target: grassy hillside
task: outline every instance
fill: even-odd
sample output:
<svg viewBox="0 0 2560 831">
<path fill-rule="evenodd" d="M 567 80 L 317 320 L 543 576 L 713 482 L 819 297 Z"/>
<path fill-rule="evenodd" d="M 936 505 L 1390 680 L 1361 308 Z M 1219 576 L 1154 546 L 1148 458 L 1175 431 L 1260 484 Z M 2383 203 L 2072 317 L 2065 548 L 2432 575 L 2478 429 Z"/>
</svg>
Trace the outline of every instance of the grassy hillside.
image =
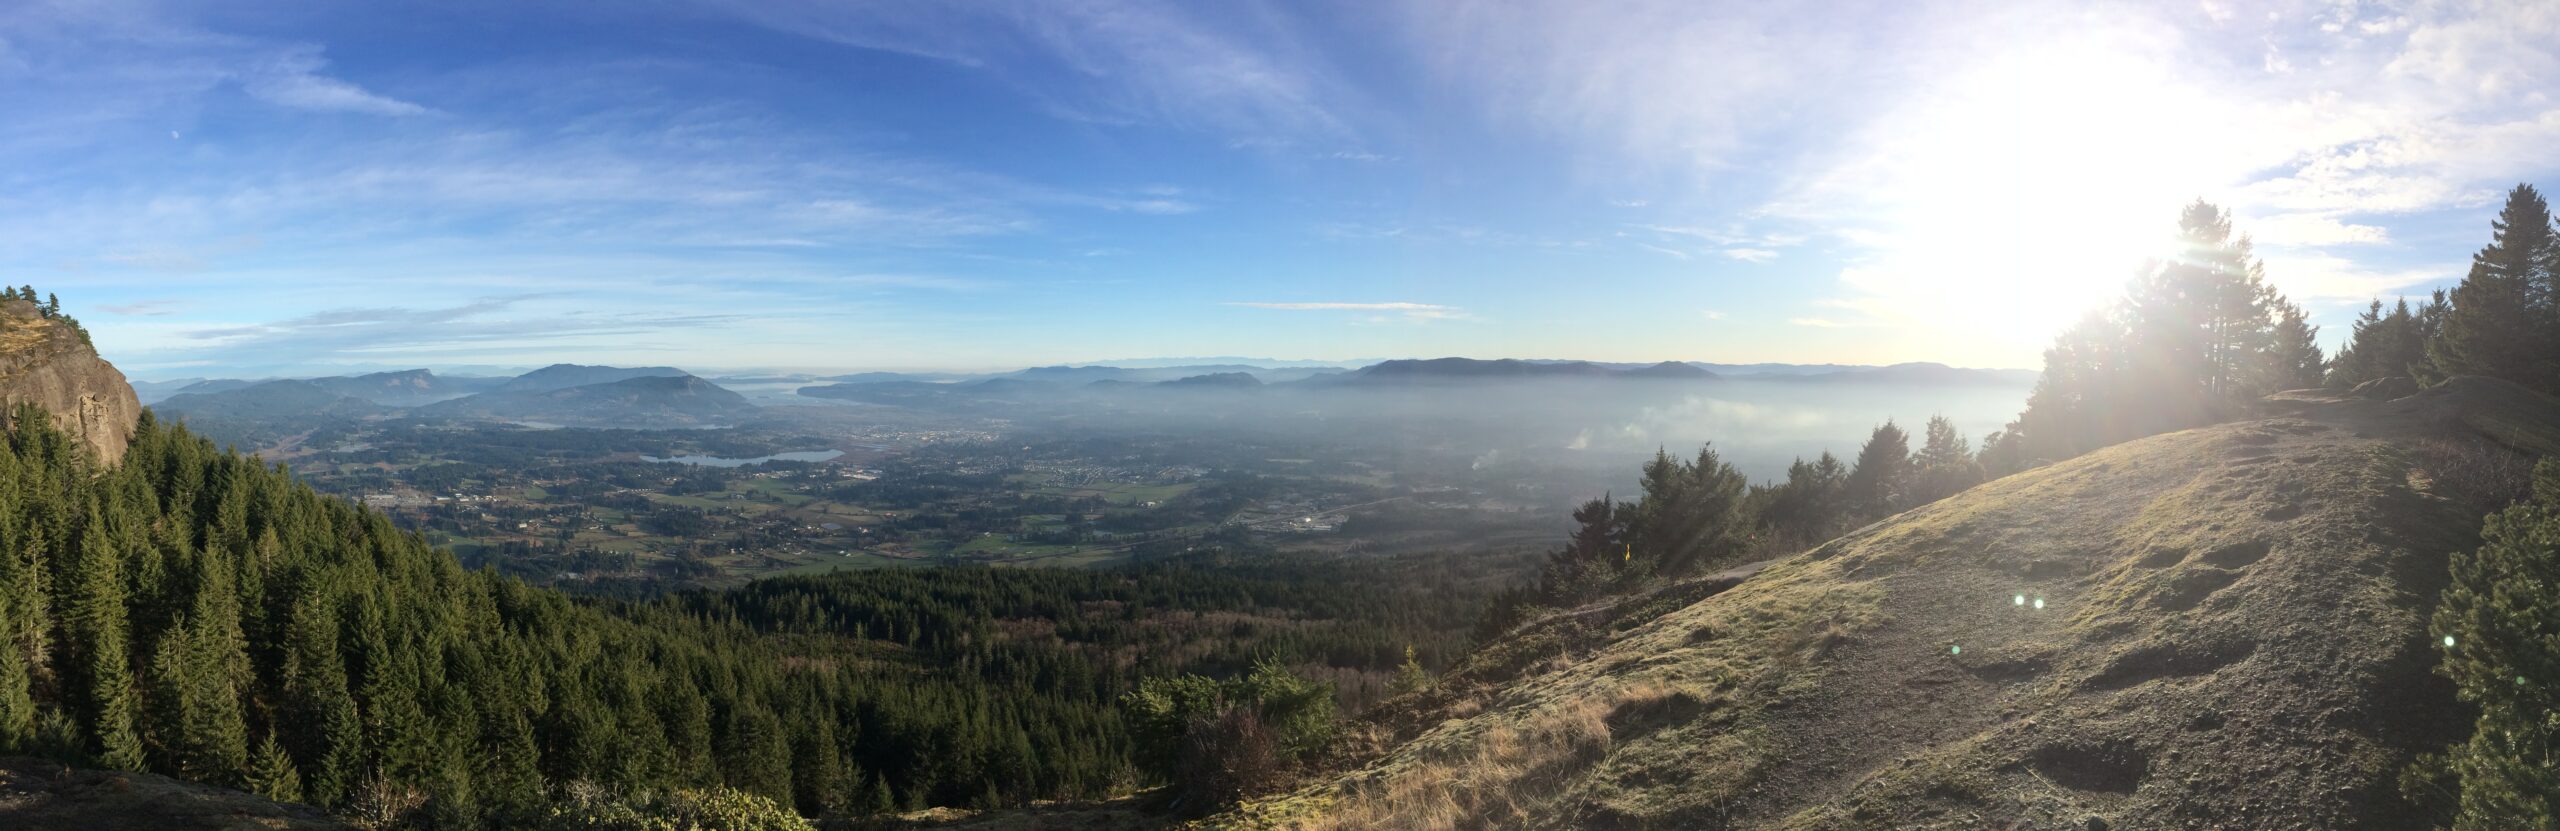
<svg viewBox="0 0 2560 831">
<path fill-rule="evenodd" d="M 2560 403 L 2502 382 L 2467 378 L 2394 402 L 2294 393 L 2265 418 L 2151 437 L 1996 481 L 1866 527 L 1721 590 L 1732 576 L 1530 621 L 1453 671 L 1436 692 L 1388 709 L 1333 777 L 1205 822 L 1227 828 L 1960 828 L 2407 827 L 2419 822 L 2397 783 L 2412 758 L 2462 737 L 2470 718 L 2432 669 L 2439 656 L 2424 627 L 2453 551 L 2474 545 L 2482 515 L 2515 494 L 2522 457 L 2560 452 Z"/>
</svg>

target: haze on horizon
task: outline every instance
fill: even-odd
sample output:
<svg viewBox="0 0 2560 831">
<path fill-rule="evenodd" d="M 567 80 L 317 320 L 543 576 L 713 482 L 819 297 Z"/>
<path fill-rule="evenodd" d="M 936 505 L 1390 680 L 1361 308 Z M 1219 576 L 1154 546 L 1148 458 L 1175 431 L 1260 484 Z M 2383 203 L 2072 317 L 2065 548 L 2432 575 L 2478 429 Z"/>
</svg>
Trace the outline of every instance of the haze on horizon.
<svg viewBox="0 0 2560 831">
<path fill-rule="evenodd" d="M 2560 133 L 2560 6 L 2522 3 L 1889 3 L 1818 13 L 1750 4 L 1580 3 L 763 3 L 243 5 L 223 8 L 118 0 L 13 4 L 0 24 L 0 277 L 62 288 L 104 352 L 137 376 L 312 374 L 403 367 L 677 364 L 690 368 L 989 369 L 1143 356 L 1241 355 L 1320 360 L 1441 356 L 2032 367 L 2054 334 L 2120 287 L 2193 198 L 2214 200 L 2256 239 L 2271 283 L 2308 308 L 2330 346 L 2371 296 L 2416 295 L 2457 280 L 2506 187 L 2547 175 Z"/>
</svg>

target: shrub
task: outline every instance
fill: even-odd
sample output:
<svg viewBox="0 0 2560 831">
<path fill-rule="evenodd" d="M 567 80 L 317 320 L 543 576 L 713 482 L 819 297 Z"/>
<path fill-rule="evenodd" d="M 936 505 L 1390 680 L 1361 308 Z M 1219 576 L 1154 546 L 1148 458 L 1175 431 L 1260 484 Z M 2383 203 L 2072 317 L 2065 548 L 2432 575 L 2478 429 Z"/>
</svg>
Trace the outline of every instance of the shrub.
<svg viewBox="0 0 2560 831">
<path fill-rule="evenodd" d="M 1123 700 L 1141 766 L 1172 786 L 1177 804 L 1188 811 L 1208 811 L 1279 784 L 1291 768 L 1323 749 L 1335 731 L 1334 692 L 1331 685 L 1303 678 L 1272 661 L 1264 661 L 1243 677 L 1224 681 L 1196 675 L 1150 678 Z"/>
<path fill-rule="evenodd" d="M 2560 665 L 2560 460 L 2545 460 L 2534 472 L 2533 498 L 2489 517 L 2484 527 L 2481 548 L 2452 558 L 2453 581 L 2444 594 L 2431 626 L 2447 654 L 2439 670 L 2456 682 L 2460 697 L 2480 707 L 2472 738 L 2451 748 L 2442 760 L 2459 792 L 2455 831 L 2560 828 L 2560 731 Z"/>
<path fill-rule="evenodd" d="M 571 785 L 538 826 L 543 831 L 813 831 L 813 826 L 801 816 L 765 797 L 726 788 L 656 792 L 616 793 L 586 783 Z"/>
</svg>

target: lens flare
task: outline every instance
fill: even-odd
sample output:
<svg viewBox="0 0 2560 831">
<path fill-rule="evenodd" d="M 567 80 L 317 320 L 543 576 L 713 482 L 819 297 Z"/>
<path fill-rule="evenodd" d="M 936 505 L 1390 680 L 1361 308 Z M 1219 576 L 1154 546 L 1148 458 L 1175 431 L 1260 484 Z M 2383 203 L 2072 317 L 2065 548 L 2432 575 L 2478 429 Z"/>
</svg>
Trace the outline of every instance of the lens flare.
<svg viewBox="0 0 2560 831">
<path fill-rule="evenodd" d="M 2013 596 L 2013 606 L 2024 606 L 2028 599 L 2022 594 Z"/>
<path fill-rule="evenodd" d="M 2043 610 L 2046 606 L 2046 601 L 2040 597 L 2033 600 L 2033 608 L 2037 610 Z"/>
<path fill-rule="evenodd" d="M 1962 651 L 1961 644 L 1957 645 L 1951 645 L 1951 655 L 1955 655 L 1960 656 Z"/>
</svg>

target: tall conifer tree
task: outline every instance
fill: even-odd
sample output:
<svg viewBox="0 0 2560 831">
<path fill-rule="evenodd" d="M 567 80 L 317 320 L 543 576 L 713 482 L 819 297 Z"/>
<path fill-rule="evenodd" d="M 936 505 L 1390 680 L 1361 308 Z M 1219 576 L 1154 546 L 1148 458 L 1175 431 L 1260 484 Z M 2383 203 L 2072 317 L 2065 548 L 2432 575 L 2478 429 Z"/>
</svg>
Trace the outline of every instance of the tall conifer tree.
<svg viewBox="0 0 2560 831">
<path fill-rule="evenodd" d="M 2474 256 L 2469 274 L 2453 289 L 2440 336 L 2431 341 L 2429 352 L 2435 370 L 2445 375 L 2476 374 L 2496 377 L 2554 392 L 2553 341 L 2545 291 L 2554 262 L 2560 260 L 2560 241 L 2555 240 L 2548 204 L 2531 185 L 2517 184 L 2493 225 L 2493 241 Z"/>
</svg>

